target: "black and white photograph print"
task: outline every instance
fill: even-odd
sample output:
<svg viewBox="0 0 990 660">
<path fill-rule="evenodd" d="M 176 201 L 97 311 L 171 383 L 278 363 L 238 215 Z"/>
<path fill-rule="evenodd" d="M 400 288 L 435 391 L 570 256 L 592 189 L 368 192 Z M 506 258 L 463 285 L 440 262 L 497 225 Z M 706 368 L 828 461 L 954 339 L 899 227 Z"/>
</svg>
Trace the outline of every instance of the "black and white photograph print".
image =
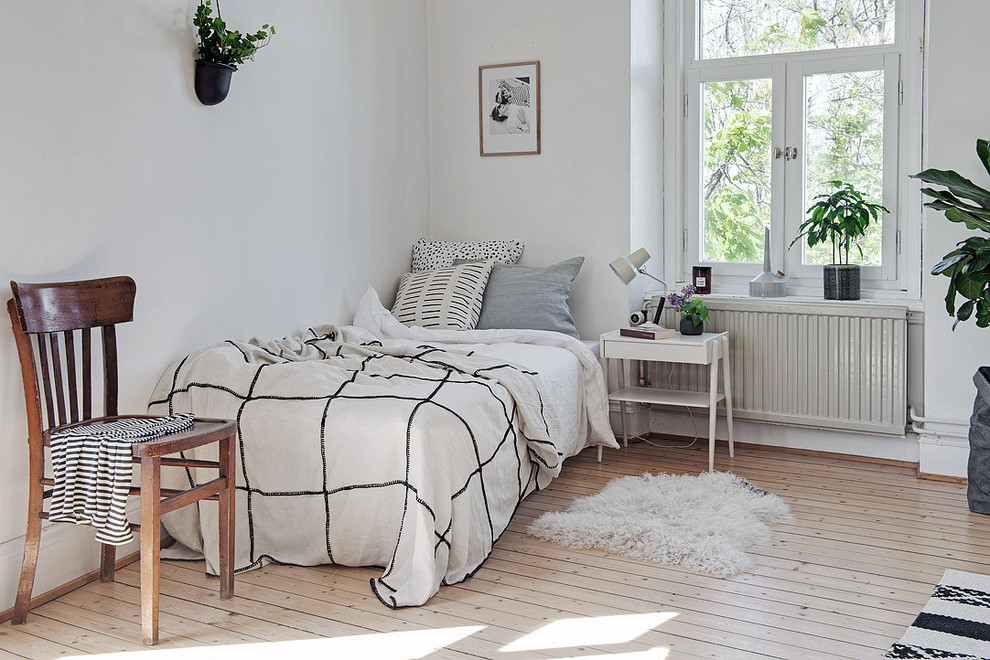
<svg viewBox="0 0 990 660">
<path fill-rule="evenodd" d="M 480 124 L 480 156 L 540 154 L 540 122 L 539 61 L 479 66 Z"/>
</svg>

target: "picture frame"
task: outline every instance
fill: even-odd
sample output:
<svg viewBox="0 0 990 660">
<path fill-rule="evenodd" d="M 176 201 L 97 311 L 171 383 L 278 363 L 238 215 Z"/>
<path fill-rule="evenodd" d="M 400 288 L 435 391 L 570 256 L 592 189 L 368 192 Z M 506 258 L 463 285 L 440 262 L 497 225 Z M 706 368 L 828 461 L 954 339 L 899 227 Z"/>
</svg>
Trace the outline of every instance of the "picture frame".
<svg viewBox="0 0 990 660">
<path fill-rule="evenodd" d="M 479 139 L 481 156 L 533 155 L 541 153 L 540 61 L 530 61 L 503 64 L 479 66 Z"/>
</svg>

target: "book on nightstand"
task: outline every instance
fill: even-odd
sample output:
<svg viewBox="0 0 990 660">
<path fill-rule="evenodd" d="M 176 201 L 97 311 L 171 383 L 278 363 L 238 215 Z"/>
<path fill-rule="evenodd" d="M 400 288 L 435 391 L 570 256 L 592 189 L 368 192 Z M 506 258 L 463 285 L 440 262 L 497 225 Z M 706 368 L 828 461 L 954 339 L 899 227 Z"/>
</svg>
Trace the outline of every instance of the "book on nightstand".
<svg viewBox="0 0 990 660">
<path fill-rule="evenodd" d="M 619 330 L 621 336 L 633 337 L 645 339 L 658 340 L 672 337 L 676 334 L 674 330 L 661 325 L 647 323 L 638 326 L 624 327 Z"/>
</svg>

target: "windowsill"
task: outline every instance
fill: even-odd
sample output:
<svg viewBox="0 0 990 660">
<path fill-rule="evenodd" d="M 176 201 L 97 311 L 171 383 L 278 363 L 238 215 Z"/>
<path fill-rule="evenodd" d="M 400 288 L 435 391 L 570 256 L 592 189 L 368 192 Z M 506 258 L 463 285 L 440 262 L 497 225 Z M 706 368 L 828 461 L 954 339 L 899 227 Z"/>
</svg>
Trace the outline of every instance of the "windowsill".
<svg viewBox="0 0 990 660">
<path fill-rule="evenodd" d="M 806 295 L 788 295 L 781 297 L 754 297 L 743 294 L 725 293 L 718 292 L 701 296 L 707 300 L 744 301 L 760 301 L 768 303 L 800 304 L 804 305 L 811 304 L 818 304 L 842 306 L 858 305 L 873 306 L 889 306 L 904 307 L 912 311 L 924 311 L 923 302 L 918 299 L 913 299 L 905 297 L 901 298 L 885 295 L 881 297 L 868 297 L 873 292 L 868 292 L 861 299 L 852 301 L 838 300 L 827 300 L 820 296 Z"/>
<path fill-rule="evenodd" d="M 752 303 L 762 305 L 791 305 L 800 306 L 819 305 L 832 306 L 837 310 L 844 308 L 871 308 L 890 307 L 905 308 L 909 311 L 916 313 L 924 311 L 923 300 L 909 297 L 905 294 L 900 296 L 893 295 L 900 292 L 882 291 L 865 291 L 861 299 L 852 301 L 838 300 L 826 300 L 820 294 L 816 295 L 791 294 L 781 297 L 754 297 L 744 293 L 716 291 L 710 294 L 695 294 L 700 298 L 713 303 L 726 302 L 730 304 L 737 303 Z M 673 286 L 669 287 L 669 291 L 679 291 L 686 282 L 678 282 Z M 647 291 L 643 299 L 649 300 L 651 291 Z"/>
</svg>

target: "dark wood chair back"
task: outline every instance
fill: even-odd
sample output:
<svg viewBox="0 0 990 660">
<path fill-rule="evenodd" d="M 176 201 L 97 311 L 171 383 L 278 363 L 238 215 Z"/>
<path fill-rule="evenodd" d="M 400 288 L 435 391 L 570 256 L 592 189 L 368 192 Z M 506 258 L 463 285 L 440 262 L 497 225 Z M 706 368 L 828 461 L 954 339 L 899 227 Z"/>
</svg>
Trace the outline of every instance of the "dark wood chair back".
<svg viewBox="0 0 990 660">
<path fill-rule="evenodd" d="M 94 391 L 103 395 L 103 416 L 113 416 L 118 414 L 118 369 L 115 324 L 132 321 L 137 284 L 129 277 L 113 277 L 94 280 L 46 284 L 10 283 L 14 297 L 7 303 L 21 359 L 22 374 L 35 374 L 35 379 L 24 378 L 27 403 L 37 402 L 37 410 L 29 416 L 29 424 L 44 432 L 66 424 L 92 419 Z M 100 351 L 94 350 L 93 334 L 97 328 Z M 102 375 L 102 380 L 94 380 L 94 365 Z M 33 342 L 33 347 L 21 346 L 21 342 Z"/>
</svg>

